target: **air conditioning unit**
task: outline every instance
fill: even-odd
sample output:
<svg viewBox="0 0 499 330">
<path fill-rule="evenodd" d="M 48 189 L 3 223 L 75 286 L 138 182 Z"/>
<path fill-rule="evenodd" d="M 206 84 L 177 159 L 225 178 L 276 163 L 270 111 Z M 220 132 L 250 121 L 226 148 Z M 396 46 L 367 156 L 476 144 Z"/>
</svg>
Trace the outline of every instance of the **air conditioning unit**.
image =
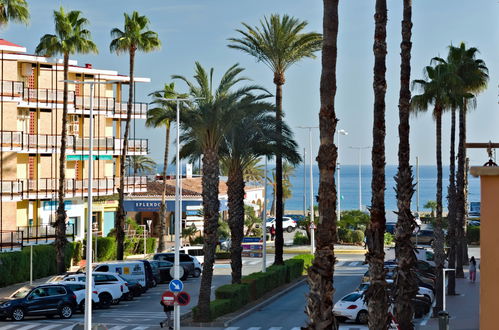
<svg viewBox="0 0 499 330">
<path fill-rule="evenodd" d="M 68 130 L 70 135 L 79 135 L 79 124 L 69 124 Z"/>
<path fill-rule="evenodd" d="M 72 122 L 79 122 L 79 116 L 77 115 L 70 115 L 69 117 L 69 121 Z"/>
<path fill-rule="evenodd" d="M 22 63 L 21 71 L 21 75 L 24 77 L 28 77 L 32 76 L 33 72 L 32 64 L 30 63 Z"/>
</svg>

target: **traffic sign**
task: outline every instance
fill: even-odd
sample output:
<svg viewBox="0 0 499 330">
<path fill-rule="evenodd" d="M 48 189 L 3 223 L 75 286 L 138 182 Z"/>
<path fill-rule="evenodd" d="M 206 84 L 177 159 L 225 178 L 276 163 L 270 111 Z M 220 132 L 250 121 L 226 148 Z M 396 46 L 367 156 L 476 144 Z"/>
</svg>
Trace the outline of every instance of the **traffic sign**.
<svg viewBox="0 0 499 330">
<path fill-rule="evenodd" d="M 162 300 L 164 304 L 165 305 L 170 306 L 174 305 L 175 301 L 175 295 L 173 292 L 169 291 L 165 291 L 162 296 Z"/>
<path fill-rule="evenodd" d="M 189 304 L 190 300 L 190 296 L 186 291 L 185 293 L 184 291 L 177 294 L 176 299 L 177 303 L 181 306 L 185 306 Z"/>
<path fill-rule="evenodd" d="M 311 223 L 309 227 L 310 230 L 315 230 L 316 229 L 316 225 L 313 223 Z"/>
<path fill-rule="evenodd" d="M 170 291 L 174 292 L 178 292 L 182 291 L 183 287 L 183 282 L 177 279 L 174 279 L 170 281 L 169 286 Z"/>
</svg>

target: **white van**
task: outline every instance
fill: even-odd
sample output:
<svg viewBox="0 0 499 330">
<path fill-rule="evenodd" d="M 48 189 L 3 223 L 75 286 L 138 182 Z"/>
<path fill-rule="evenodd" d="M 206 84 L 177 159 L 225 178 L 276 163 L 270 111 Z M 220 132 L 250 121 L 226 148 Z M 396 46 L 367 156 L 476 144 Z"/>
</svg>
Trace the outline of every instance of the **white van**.
<svg viewBox="0 0 499 330">
<path fill-rule="evenodd" d="M 118 274 L 126 280 L 131 280 L 137 282 L 145 288 L 147 288 L 147 284 L 145 267 L 142 261 L 128 261 L 117 261 L 94 263 L 93 266 L 93 270 L 100 272 L 112 272 Z"/>
<path fill-rule="evenodd" d="M 187 254 L 196 258 L 201 265 L 205 264 L 204 263 L 204 253 L 203 246 L 197 245 L 199 246 L 184 246 L 179 249 L 179 252 Z"/>
</svg>

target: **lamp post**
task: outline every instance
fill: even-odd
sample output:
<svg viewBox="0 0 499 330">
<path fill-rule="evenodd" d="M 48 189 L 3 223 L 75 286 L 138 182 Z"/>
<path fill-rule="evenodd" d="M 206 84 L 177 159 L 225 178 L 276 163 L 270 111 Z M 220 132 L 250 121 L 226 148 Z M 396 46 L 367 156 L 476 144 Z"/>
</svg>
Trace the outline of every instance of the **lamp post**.
<svg viewBox="0 0 499 330">
<path fill-rule="evenodd" d="M 90 88 L 89 119 L 89 148 L 88 183 L 87 210 L 87 229 L 86 233 L 87 237 L 86 252 L 86 270 L 85 293 L 85 302 L 84 325 L 84 330 L 91 330 L 92 326 L 92 302 L 92 289 L 92 243 L 92 236 L 93 232 L 92 225 L 92 220 L 93 178 L 93 104 L 94 86 L 101 84 L 113 84 L 118 82 L 116 81 L 86 81 L 64 80 L 61 82 L 85 85 L 86 83 Z"/>
<path fill-rule="evenodd" d="M 312 148 L 312 129 L 319 127 L 315 126 L 298 126 L 298 128 L 308 129 L 309 133 L 309 152 L 310 170 L 309 168 L 310 174 L 310 227 L 311 249 L 311 253 L 314 254 L 315 252 L 315 233 L 314 212 L 314 203 L 313 198 L 314 200 L 313 185 L 313 158 L 312 153 L 313 155 Z"/>
<path fill-rule="evenodd" d="M 341 179 L 340 172 L 340 135 L 348 135 L 348 131 L 341 129 L 340 128 L 337 132 L 337 141 L 338 139 L 337 148 L 337 189 L 338 193 L 337 202 L 338 207 L 337 210 L 337 220 L 340 221 L 341 219 L 341 192 L 340 177 Z"/>
<path fill-rule="evenodd" d="M 265 170 L 264 176 L 265 178 L 264 183 L 265 181 L 264 188 L 264 193 L 263 214 L 263 218 L 262 216 L 263 222 L 262 227 L 263 239 L 262 244 L 263 242 L 262 261 L 262 272 L 266 272 L 266 253 L 267 231 L 266 223 L 267 217 L 267 183 L 268 179 L 267 174 L 267 162 L 268 160 L 266 155 L 265 158 Z"/>
<path fill-rule="evenodd" d="M 350 146 L 349 148 L 353 149 L 357 149 L 359 152 L 358 174 L 359 192 L 359 211 L 362 211 L 362 176 L 361 172 L 362 172 L 361 166 L 362 162 L 362 150 L 364 149 L 368 149 L 371 147 L 365 146 L 366 147 L 358 146 Z"/>
</svg>

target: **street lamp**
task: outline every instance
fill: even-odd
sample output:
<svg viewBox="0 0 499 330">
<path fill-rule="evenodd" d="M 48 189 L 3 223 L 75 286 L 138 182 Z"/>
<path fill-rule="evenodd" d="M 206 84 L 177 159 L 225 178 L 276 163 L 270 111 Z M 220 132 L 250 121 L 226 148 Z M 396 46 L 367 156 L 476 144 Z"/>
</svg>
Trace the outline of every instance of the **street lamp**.
<svg viewBox="0 0 499 330">
<path fill-rule="evenodd" d="M 313 185 L 313 158 L 312 153 L 313 155 L 312 148 L 312 129 L 319 128 L 316 126 L 299 126 L 297 128 L 308 129 L 309 133 L 309 145 L 310 175 L 310 223 L 311 253 L 314 254 L 315 252 L 315 233 L 314 212 L 314 203 L 313 198 L 314 200 Z"/>
<path fill-rule="evenodd" d="M 353 149 L 357 149 L 359 152 L 358 174 L 359 190 L 359 211 L 362 211 L 362 177 L 361 173 L 362 155 L 362 150 L 364 149 L 368 149 L 371 147 L 365 146 L 366 147 L 358 146 L 350 146 L 349 148 Z"/>
<path fill-rule="evenodd" d="M 348 135 L 348 131 L 341 129 L 340 128 L 337 132 L 337 141 L 338 139 L 337 148 L 337 188 L 338 192 L 337 203 L 338 207 L 337 212 L 337 220 L 340 221 L 341 217 L 341 196 L 340 175 L 340 135 Z"/>
<path fill-rule="evenodd" d="M 266 253 L 267 231 L 266 223 L 267 217 L 267 185 L 268 181 L 267 172 L 267 165 L 268 159 L 266 155 L 265 157 L 265 172 L 264 176 L 265 178 L 264 183 L 265 181 L 264 188 L 264 193 L 263 214 L 263 218 L 262 216 L 263 223 L 262 227 L 263 239 L 262 244 L 263 242 L 262 261 L 262 272 L 265 273 L 266 271 Z"/>
<path fill-rule="evenodd" d="M 86 266 L 85 298 L 84 330 L 91 330 L 92 326 L 92 257 L 92 236 L 93 232 L 92 227 L 92 204 L 93 194 L 92 190 L 93 172 L 93 103 L 94 85 L 103 84 L 113 84 L 119 81 L 86 81 L 64 80 L 61 82 L 85 85 L 84 84 L 89 85 L 90 89 L 89 118 L 89 155 L 88 178 L 87 216 L 87 223 Z"/>
</svg>

